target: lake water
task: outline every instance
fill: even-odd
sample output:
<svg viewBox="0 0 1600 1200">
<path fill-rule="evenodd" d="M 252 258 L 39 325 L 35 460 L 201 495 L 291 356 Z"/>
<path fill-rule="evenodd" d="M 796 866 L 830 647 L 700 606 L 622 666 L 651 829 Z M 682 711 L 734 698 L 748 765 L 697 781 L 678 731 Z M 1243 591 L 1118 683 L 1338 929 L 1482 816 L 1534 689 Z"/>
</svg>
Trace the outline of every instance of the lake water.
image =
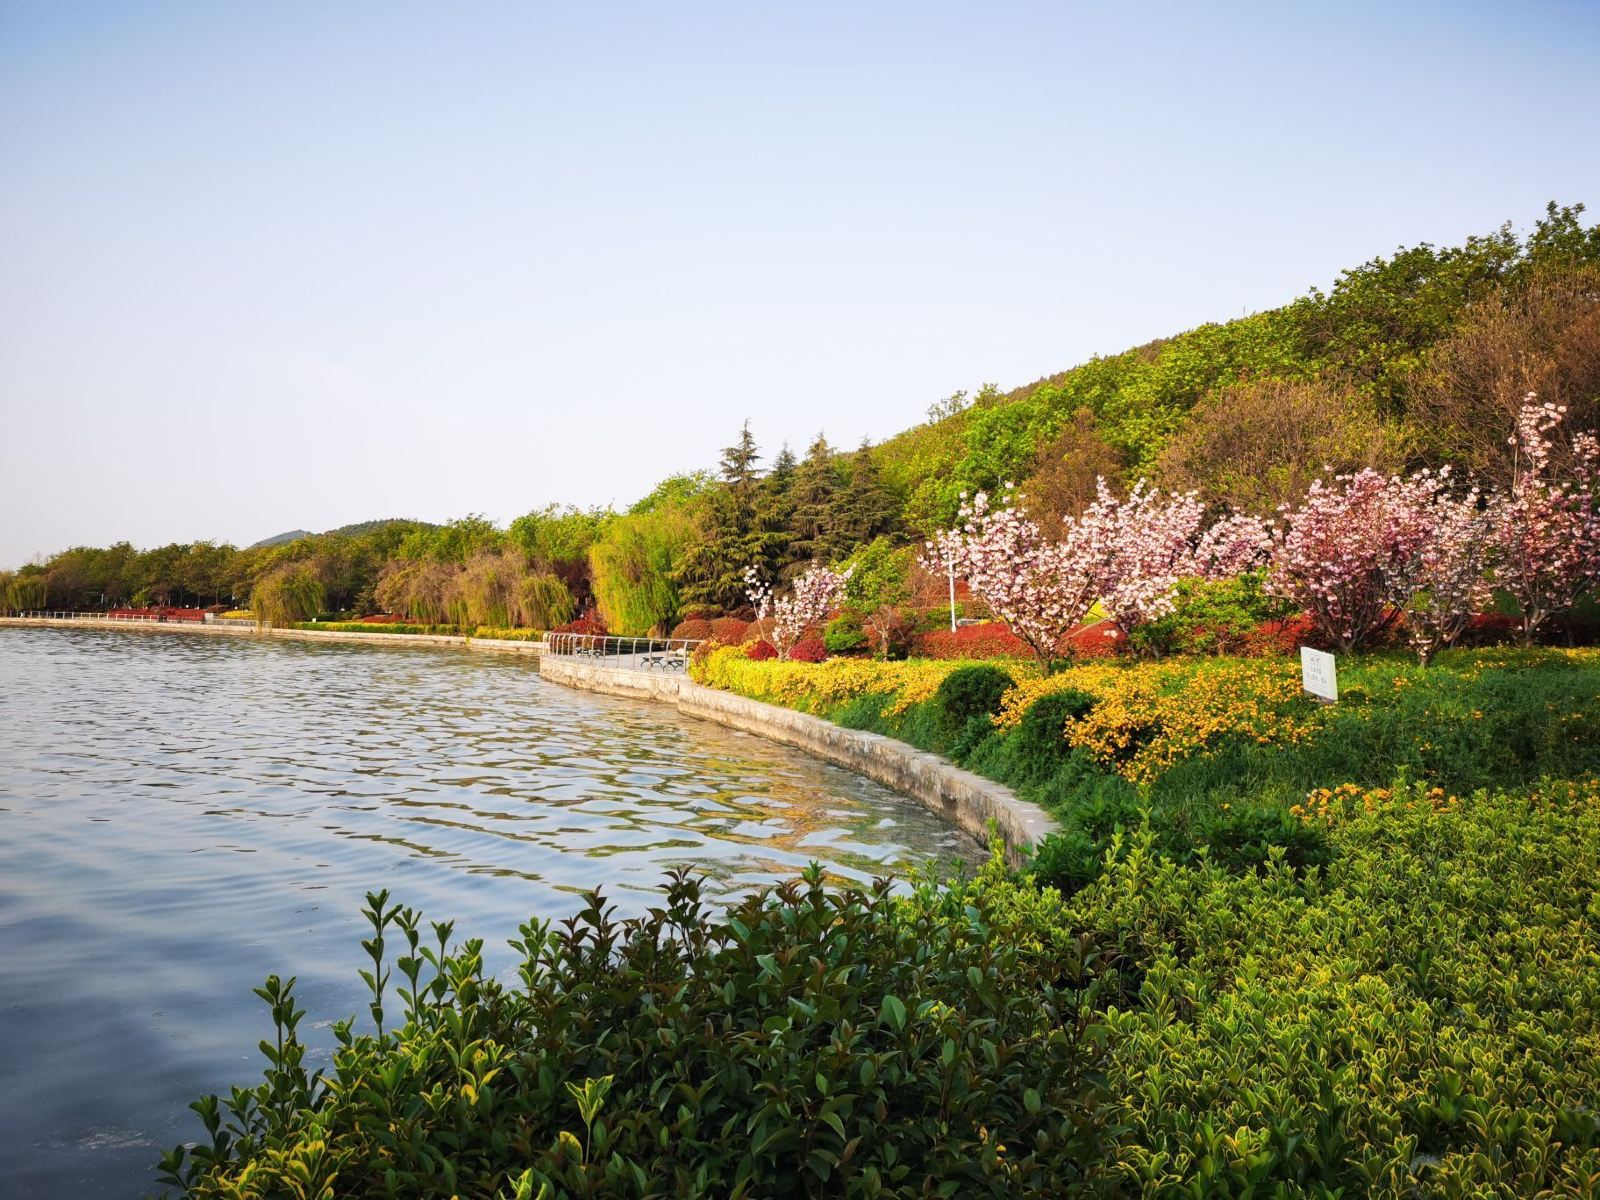
<svg viewBox="0 0 1600 1200">
<path fill-rule="evenodd" d="M 296 975 L 313 1057 L 326 1060 L 330 1022 L 365 1010 L 358 968 L 363 893 L 380 887 L 434 919 L 456 918 L 458 937 L 482 936 L 490 969 L 504 973 L 513 961 L 505 942 L 528 915 L 566 916 L 582 890 L 602 886 L 623 911 L 643 909 L 669 867 L 692 863 L 728 893 L 770 883 L 819 859 L 838 875 L 866 879 L 937 858 L 976 858 L 974 844 L 922 809 L 867 780 L 761 739 L 683 718 L 669 708 L 581 694 L 541 681 L 531 659 L 454 651 L 142 632 L 0 628 L 0 1196 L 129 1197 L 152 1191 L 159 1152 L 201 1133 L 186 1105 L 199 1094 L 259 1080 L 257 1043 L 271 1027 L 252 990 L 267 974 Z"/>
</svg>

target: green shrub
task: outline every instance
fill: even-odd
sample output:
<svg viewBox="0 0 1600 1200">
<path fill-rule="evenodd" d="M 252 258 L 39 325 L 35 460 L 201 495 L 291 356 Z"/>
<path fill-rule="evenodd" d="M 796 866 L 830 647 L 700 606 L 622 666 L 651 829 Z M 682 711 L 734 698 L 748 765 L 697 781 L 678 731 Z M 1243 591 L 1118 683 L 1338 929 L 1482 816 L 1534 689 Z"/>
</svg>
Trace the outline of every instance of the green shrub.
<svg viewBox="0 0 1600 1200">
<path fill-rule="evenodd" d="M 929 886 L 902 902 L 883 884 L 830 892 L 818 869 L 724 911 L 703 905 L 697 881 L 680 872 L 648 915 L 619 923 L 597 894 L 563 926 L 531 921 L 521 930 L 520 990 L 483 977 L 480 942 L 447 954 L 450 926 L 437 926 L 430 946 L 416 914 L 388 904 L 387 892 L 368 897 L 376 1033 L 356 1035 L 348 1022 L 335 1026 L 339 1047 L 326 1074 L 306 1071 L 291 980 L 260 988 L 278 1026 L 262 1084 L 197 1103 L 207 1138 L 164 1158 L 164 1181 L 193 1197 L 333 1196 L 756 1197 L 1063 1197 L 1090 1192 L 1111 1148 L 1096 1073 L 1104 1054 L 1092 1033 L 1093 945 L 1036 928 L 1027 895 L 1008 885 L 965 884 L 957 895 Z M 382 989 L 389 969 L 398 973 L 396 993 Z M 386 962 L 384 941 L 401 946 L 399 956 Z"/>
<path fill-rule="evenodd" d="M 1333 849 L 1326 868 L 1301 875 L 1272 858 L 1265 870 L 1233 875 L 1216 865 L 1181 866 L 1158 854 L 1148 827 L 1123 840 L 1104 875 L 1072 898 L 1059 922 L 1113 942 L 1128 975 L 1105 1019 L 1113 1035 L 1110 1080 L 1127 1133 L 1117 1158 L 1124 1177 L 1144 1196 L 1583 1196 L 1600 1174 L 1600 922 L 1600 787 L 1592 782 L 1506 795 L 1479 793 L 1452 804 L 1422 788 L 1393 788 L 1353 796 L 1323 823 Z"/>
<path fill-rule="evenodd" d="M 1169 614 L 1135 630 L 1129 640 L 1140 650 L 1161 654 L 1171 653 L 1222 654 L 1241 653 L 1248 645 L 1252 634 L 1266 622 L 1287 617 L 1290 611 L 1285 602 L 1267 594 L 1264 589 L 1265 571 L 1254 571 L 1232 578 L 1213 581 L 1194 579 L 1180 581 L 1175 590 L 1175 606 Z"/>
<path fill-rule="evenodd" d="M 1079 690 L 1067 690 L 1046 695 L 1029 707 L 1012 737 L 1015 761 L 1014 776 L 1022 786 L 1042 783 L 1052 777 L 1067 763 L 1072 751 L 1063 734 L 1067 723 L 1085 716 L 1095 705 L 1095 698 Z"/>
<path fill-rule="evenodd" d="M 1275 850 L 1281 850 L 1284 864 L 1295 871 L 1302 872 L 1311 867 L 1326 867 L 1331 859 L 1331 850 L 1322 829 L 1299 819 L 1281 807 L 1226 803 L 1218 808 L 1203 808 L 1195 830 L 1194 843 L 1204 847 L 1210 860 L 1228 870 L 1240 872 L 1265 866 L 1272 858 Z"/>
<path fill-rule="evenodd" d="M 954 736 L 964 729 L 973 717 L 989 717 L 999 712 L 1003 698 L 1014 682 L 1009 674 L 991 665 L 976 664 L 951 671 L 941 682 L 932 702 L 939 715 L 942 726 L 948 735 Z"/>
<path fill-rule="evenodd" d="M 823 641 L 828 654 L 843 654 L 867 648 L 869 640 L 863 629 L 859 618 L 846 613 L 828 623 L 825 629 Z"/>
</svg>

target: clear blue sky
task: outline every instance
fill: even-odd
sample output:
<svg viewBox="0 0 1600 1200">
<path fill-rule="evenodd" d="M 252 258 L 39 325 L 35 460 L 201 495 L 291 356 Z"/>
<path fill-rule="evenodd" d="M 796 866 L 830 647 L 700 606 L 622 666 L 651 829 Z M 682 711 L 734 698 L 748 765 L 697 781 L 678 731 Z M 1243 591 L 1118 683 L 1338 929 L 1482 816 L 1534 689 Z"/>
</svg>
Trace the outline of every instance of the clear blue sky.
<svg viewBox="0 0 1600 1200">
<path fill-rule="evenodd" d="M 1082 4 L 504 4 L 0 2 L 0 566 L 76 543 L 235 540 L 390 515 L 441 519 L 478 511 L 502 521 L 548 501 L 628 504 L 666 473 L 710 465 L 746 416 L 768 452 L 825 431 L 838 444 L 892 435 L 957 388 L 1017 384 L 1194 324 L 1275 305 L 1394 245 L 1532 223 L 1549 199 L 1600 206 L 1600 3 Z"/>
</svg>

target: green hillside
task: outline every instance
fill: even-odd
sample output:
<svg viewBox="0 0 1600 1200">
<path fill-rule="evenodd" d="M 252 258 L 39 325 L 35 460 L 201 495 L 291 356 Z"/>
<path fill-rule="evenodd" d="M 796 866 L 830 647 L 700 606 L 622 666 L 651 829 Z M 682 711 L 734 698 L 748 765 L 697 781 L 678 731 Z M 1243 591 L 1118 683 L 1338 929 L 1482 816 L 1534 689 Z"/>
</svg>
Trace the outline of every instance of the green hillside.
<svg viewBox="0 0 1600 1200">
<path fill-rule="evenodd" d="M 1552 205 L 1525 238 L 1508 225 L 1454 247 L 1414 246 L 1349 269 L 1326 291 L 1318 289 L 1277 308 L 1218 324 L 1211 324 L 1083 364 L 1002 395 L 991 389 L 936 406 L 933 419 L 882 443 L 875 451 L 883 476 L 903 499 L 908 526 L 923 532 L 949 524 L 960 492 L 1032 480 L 1046 507 L 1068 510 L 1092 491 L 1095 466 L 1125 478 L 1143 474 L 1171 486 L 1199 488 L 1218 503 L 1269 509 L 1324 463 L 1337 467 L 1451 461 L 1493 474 L 1502 464 L 1503 431 L 1527 390 L 1568 406 L 1573 428 L 1591 427 L 1600 415 L 1600 227 L 1583 223 L 1584 207 Z"/>
</svg>

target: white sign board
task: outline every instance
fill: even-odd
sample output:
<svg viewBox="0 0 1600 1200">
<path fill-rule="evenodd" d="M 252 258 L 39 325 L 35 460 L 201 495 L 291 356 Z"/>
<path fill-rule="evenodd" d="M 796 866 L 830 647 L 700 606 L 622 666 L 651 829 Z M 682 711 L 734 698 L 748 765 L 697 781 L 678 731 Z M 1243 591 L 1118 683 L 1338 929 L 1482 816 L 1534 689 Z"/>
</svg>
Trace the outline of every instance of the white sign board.
<svg viewBox="0 0 1600 1200">
<path fill-rule="evenodd" d="M 1338 695 L 1335 655 L 1307 647 L 1301 647 L 1300 651 L 1302 664 L 1303 684 L 1305 690 L 1315 696 L 1328 702 L 1337 701 Z"/>
</svg>

